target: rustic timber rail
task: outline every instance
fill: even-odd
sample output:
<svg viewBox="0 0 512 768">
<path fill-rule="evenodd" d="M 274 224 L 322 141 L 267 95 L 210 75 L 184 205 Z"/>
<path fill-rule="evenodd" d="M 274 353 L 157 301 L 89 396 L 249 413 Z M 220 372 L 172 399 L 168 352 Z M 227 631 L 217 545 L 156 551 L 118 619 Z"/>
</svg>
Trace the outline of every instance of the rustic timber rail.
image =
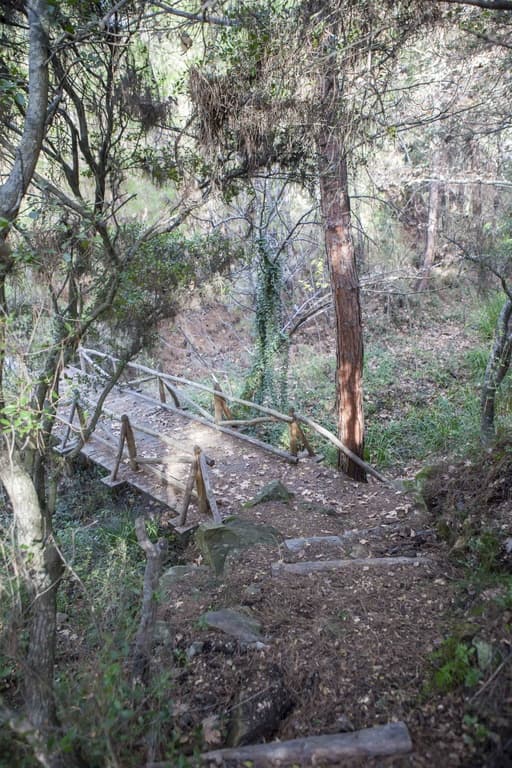
<svg viewBox="0 0 512 768">
<path fill-rule="evenodd" d="M 79 348 L 79 366 L 66 368 L 64 398 L 71 407 L 67 414 L 61 406 L 60 419 L 63 425 L 60 444 L 57 449 L 61 453 L 80 452 L 109 472 L 104 481 L 110 487 L 126 482 L 167 505 L 178 513 L 172 522 L 180 532 L 196 525 L 204 514 L 210 513 L 215 521 L 222 519 L 213 491 L 210 473 L 224 442 L 233 441 L 270 454 L 280 460 L 295 464 L 303 457 L 316 455 L 314 449 L 304 430 L 304 426 L 353 456 L 338 439 L 322 426 L 292 409 L 289 414 L 235 397 L 222 391 L 218 382 L 211 387 L 132 362 L 127 362 L 122 376 L 109 388 L 119 362 L 117 358 L 96 350 Z M 243 431 L 248 428 L 280 422 L 288 428 L 290 450 L 284 450 Z M 245 418 L 234 418 L 234 406 L 241 406 L 250 414 Z M 386 483 L 382 475 L 356 457 L 369 473 Z M 91 414 L 101 410 L 94 428 L 89 428 Z M 201 395 L 201 403 L 190 394 L 190 390 Z M 190 521 L 187 525 L 189 506 L 194 502 Z"/>
</svg>

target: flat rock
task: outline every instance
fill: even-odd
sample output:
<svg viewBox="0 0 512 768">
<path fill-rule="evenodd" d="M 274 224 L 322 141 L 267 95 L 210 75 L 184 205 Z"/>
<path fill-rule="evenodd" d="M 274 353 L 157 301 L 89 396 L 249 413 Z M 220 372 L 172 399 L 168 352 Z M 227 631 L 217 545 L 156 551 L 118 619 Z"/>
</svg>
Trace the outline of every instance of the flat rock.
<svg viewBox="0 0 512 768">
<path fill-rule="evenodd" d="M 222 609 L 217 611 L 210 611 L 205 613 L 201 616 L 201 620 L 205 622 L 208 627 L 218 629 L 244 643 L 253 643 L 260 642 L 264 639 L 261 633 L 261 625 L 259 621 L 245 614 L 232 609 Z"/>
<path fill-rule="evenodd" d="M 162 574 L 160 581 L 160 587 L 166 589 L 170 588 L 173 585 L 184 579 L 189 578 L 195 574 L 207 570 L 203 567 L 190 564 L 186 565 L 179 565 L 171 567 Z"/>
<path fill-rule="evenodd" d="M 287 489 L 285 485 L 279 480 L 273 480 L 262 488 L 261 491 L 243 505 L 245 507 L 252 507 L 264 502 L 275 501 L 288 502 L 294 497 L 293 493 Z"/>
<path fill-rule="evenodd" d="M 289 539 L 285 539 L 284 544 L 285 548 L 292 552 L 298 552 L 307 547 L 312 545 L 339 546 L 343 543 L 341 537 L 334 535 L 302 537 Z"/>
</svg>

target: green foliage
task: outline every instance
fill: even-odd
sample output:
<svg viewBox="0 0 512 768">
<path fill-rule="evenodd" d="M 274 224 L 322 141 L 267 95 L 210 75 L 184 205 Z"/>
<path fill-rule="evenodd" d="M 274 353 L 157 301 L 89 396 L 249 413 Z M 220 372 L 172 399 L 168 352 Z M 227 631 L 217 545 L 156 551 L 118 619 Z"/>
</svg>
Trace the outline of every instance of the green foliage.
<svg viewBox="0 0 512 768">
<path fill-rule="evenodd" d="M 383 423 L 376 421 L 370 422 L 367 432 L 366 445 L 367 454 L 370 460 L 385 465 L 401 463 L 412 458 L 425 459 L 433 454 L 447 452 L 465 454 L 472 450 L 478 445 L 479 435 L 479 402 L 476 391 L 470 386 L 458 388 L 452 393 L 435 397 L 429 402 L 407 408 L 401 418 L 395 418 Z"/>
<path fill-rule="evenodd" d="M 282 267 L 279 254 L 274 255 L 265 239 L 261 238 L 257 243 L 258 273 L 258 285 L 256 305 L 256 347 L 255 358 L 245 384 L 243 399 L 251 399 L 258 403 L 265 403 L 284 410 L 287 405 L 288 352 L 289 343 L 287 337 L 281 332 L 282 322 L 282 284 L 283 280 Z"/>
<path fill-rule="evenodd" d="M 431 677 L 424 688 L 426 693 L 436 692 L 447 693 L 463 686 L 470 688 L 477 684 L 481 676 L 481 672 L 477 665 L 477 653 L 475 647 L 468 643 L 461 641 L 458 637 L 451 635 L 443 641 L 439 648 L 431 654 L 431 661 L 434 667 Z"/>
<path fill-rule="evenodd" d="M 480 337 L 484 342 L 492 341 L 495 331 L 497 322 L 505 300 L 503 292 L 499 291 L 491 294 L 478 308 L 474 314 L 474 322 Z"/>
<path fill-rule="evenodd" d="M 474 571 L 478 570 L 480 573 L 489 574 L 501 570 L 500 565 L 500 557 L 501 543 L 496 534 L 488 531 L 481 531 L 478 535 L 470 539 L 469 544 L 469 557 Z"/>
<path fill-rule="evenodd" d="M 130 645 L 117 634 L 101 645 L 89 660 L 82 660 L 80 668 L 60 674 L 56 682 L 56 693 L 62 708 L 66 733 L 60 747 L 78 749 L 87 765 L 96 768 L 112 763 L 134 768 L 143 762 L 147 740 L 151 739 L 157 751 L 164 759 L 179 753 L 176 735 L 173 728 L 171 671 L 162 671 L 153 677 L 149 687 L 132 686 L 126 661 Z"/>
<path fill-rule="evenodd" d="M 463 722 L 464 734 L 463 738 L 466 743 L 473 747 L 482 747 L 488 740 L 491 734 L 487 726 L 479 720 L 478 716 L 466 713 L 463 718 Z"/>
<path fill-rule="evenodd" d="M 8 723 L 4 723 L 0 725 L 0 768 L 32 768 L 37 768 L 41 764 L 34 756 L 33 749 L 19 736 L 12 731 Z"/>
<path fill-rule="evenodd" d="M 226 271 L 231 263 L 242 256 L 242 250 L 217 232 L 209 235 L 185 235 L 177 231 L 160 234 L 138 242 L 142 229 L 136 225 L 131 224 L 123 227 L 121 236 L 124 249 L 133 251 L 120 277 L 120 285 L 108 318 L 114 331 L 142 337 L 147 345 L 151 342 L 156 323 L 163 318 L 172 317 L 177 310 L 182 290 L 197 282 L 210 279 L 215 275 Z"/>
</svg>

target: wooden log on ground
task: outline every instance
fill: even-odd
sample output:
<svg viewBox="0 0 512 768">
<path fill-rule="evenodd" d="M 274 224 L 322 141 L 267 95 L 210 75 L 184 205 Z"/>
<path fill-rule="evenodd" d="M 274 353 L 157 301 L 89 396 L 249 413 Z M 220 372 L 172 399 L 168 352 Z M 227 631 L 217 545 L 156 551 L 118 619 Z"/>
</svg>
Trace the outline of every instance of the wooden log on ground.
<svg viewBox="0 0 512 768">
<path fill-rule="evenodd" d="M 324 571 L 341 570 L 349 568 L 362 568 L 366 567 L 377 568 L 386 568 L 407 565 L 417 566 L 430 562 L 428 558 L 422 557 L 369 557 L 367 558 L 353 558 L 318 561 L 309 561 L 297 563 L 289 563 L 279 562 L 271 564 L 271 574 L 276 577 L 287 574 L 292 574 L 304 576 Z"/>
<path fill-rule="evenodd" d="M 390 756 L 409 753 L 413 747 L 408 728 L 404 722 L 399 721 L 354 732 L 301 738 L 287 741 L 216 750 L 201 754 L 202 765 L 211 766 L 235 765 L 239 766 L 250 765 L 254 768 L 274 768 L 278 766 L 321 766 L 338 764 L 349 758 L 365 758 Z M 166 763 L 153 763 L 145 768 L 163 768 Z"/>
<path fill-rule="evenodd" d="M 406 528 L 412 529 L 402 523 L 391 523 L 364 529 L 353 529 L 334 535 L 303 537 L 297 537 L 284 540 L 283 544 L 285 548 L 291 551 L 299 551 L 311 545 L 324 543 L 328 545 L 342 545 L 350 542 L 354 539 L 359 539 L 370 536 L 379 538 Z M 414 530 L 409 538 L 411 542 L 416 541 L 418 537 L 424 537 L 435 533 L 434 529 L 427 529 L 425 530 Z"/>
<path fill-rule="evenodd" d="M 135 528 L 138 542 L 146 555 L 146 564 L 143 587 L 143 599 L 140 619 L 135 641 L 133 657 L 132 678 L 133 682 L 145 685 L 149 682 L 150 665 L 157 612 L 157 598 L 159 583 L 167 550 L 167 540 L 161 537 L 155 545 L 151 542 L 146 532 L 144 518 L 138 517 L 135 521 Z"/>
</svg>

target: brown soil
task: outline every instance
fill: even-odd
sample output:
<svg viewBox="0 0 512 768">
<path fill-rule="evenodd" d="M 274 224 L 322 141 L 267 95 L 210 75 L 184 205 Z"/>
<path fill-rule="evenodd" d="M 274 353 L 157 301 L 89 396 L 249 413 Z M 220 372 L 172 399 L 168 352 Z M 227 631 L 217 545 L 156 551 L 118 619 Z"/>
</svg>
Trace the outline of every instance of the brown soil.
<svg viewBox="0 0 512 768">
<path fill-rule="evenodd" d="M 349 557 L 417 555 L 416 564 L 377 569 L 366 566 L 306 576 L 271 576 L 271 564 L 283 560 L 317 560 L 347 556 L 338 549 L 313 546 L 295 556 L 280 546 L 258 546 L 229 559 L 221 579 L 204 568 L 173 587 L 163 600 L 159 619 L 171 628 L 178 661 L 174 692 L 174 709 L 184 751 L 223 746 L 230 719 L 245 689 L 258 680 L 261 690 L 280 677 L 293 698 L 293 708 L 268 738 L 285 739 L 367 727 L 403 719 L 410 729 L 415 750 L 410 755 L 352 763 L 367 766 L 475 766 L 508 764 L 490 756 L 497 748 L 487 740 L 478 742 L 463 715 L 468 711 L 486 719 L 484 709 L 470 708 L 476 691 L 459 686 L 448 694 L 426 688 L 432 672 L 431 653 L 467 619 L 469 595 L 459 588 L 463 571 L 453 558 L 453 537 L 437 536 L 440 512 L 463 492 L 485 483 L 491 490 L 482 502 L 492 509 L 496 502 L 502 505 L 502 519 L 510 522 L 510 483 L 503 480 L 503 467 L 493 464 L 478 471 L 451 467 L 449 484 L 443 470 L 436 474 L 447 493 L 430 487 L 429 498 L 433 513 L 418 509 L 411 497 L 380 484 L 356 485 L 311 459 L 292 466 L 250 450 L 242 450 L 226 467 L 213 472 L 214 490 L 226 513 L 275 526 L 285 538 L 337 534 L 356 529 Z M 180 330 L 166 335 L 163 356 L 176 374 L 220 373 L 230 363 L 227 354 L 218 352 L 220 333 L 223 349 L 240 358 L 246 353 L 242 320 L 234 328 L 221 309 L 188 313 L 185 337 Z M 261 622 L 266 643 L 262 649 L 247 649 L 220 632 L 205 628 L 200 617 L 206 611 L 223 607 L 238 607 Z M 511 642 L 510 619 L 489 600 L 496 613 L 494 622 L 484 609 L 473 620 L 471 635 L 489 639 L 505 659 Z M 268 502 L 249 509 L 242 507 L 265 483 L 278 478 L 296 495 L 290 503 Z M 484 703 L 493 685 L 510 705 L 510 680 L 502 674 L 484 690 L 478 703 Z M 486 721 L 507 741 L 502 708 L 492 700 L 487 709 L 495 714 Z M 192 541 L 183 559 L 200 565 L 202 558 Z M 162 663 L 169 650 L 161 646 L 154 663 Z M 422 334 L 422 344 L 435 343 L 435 330 L 429 340 Z M 456 327 L 446 333 L 458 336 Z M 202 725 L 203 741 L 197 734 Z"/>
</svg>

